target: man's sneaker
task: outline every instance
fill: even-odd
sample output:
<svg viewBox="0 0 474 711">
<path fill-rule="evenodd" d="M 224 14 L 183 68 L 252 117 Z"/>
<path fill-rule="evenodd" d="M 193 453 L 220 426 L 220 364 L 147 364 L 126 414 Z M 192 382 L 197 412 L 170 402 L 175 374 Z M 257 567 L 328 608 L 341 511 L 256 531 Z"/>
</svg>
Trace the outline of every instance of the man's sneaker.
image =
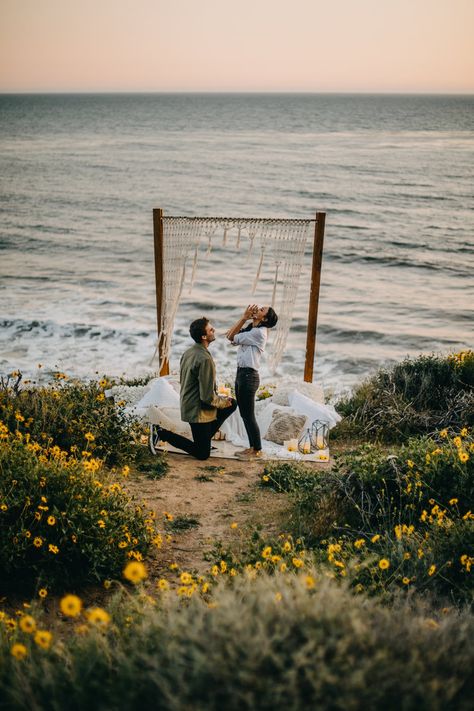
<svg viewBox="0 0 474 711">
<path fill-rule="evenodd" d="M 159 425 L 151 424 L 150 425 L 149 448 L 152 454 L 156 456 L 163 429 Z"/>
<path fill-rule="evenodd" d="M 240 454 L 236 454 L 236 455 L 239 460 L 246 461 L 250 461 L 259 460 L 264 458 L 263 452 L 262 450 L 258 450 L 258 451 L 252 449 L 249 453 L 241 452 Z"/>
<path fill-rule="evenodd" d="M 234 456 L 237 457 L 239 457 L 243 455 L 247 455 L 253 452 L 253 447 L 250 447 L 243 450 L 239 450 L 234 452 Z"/>
</svg>

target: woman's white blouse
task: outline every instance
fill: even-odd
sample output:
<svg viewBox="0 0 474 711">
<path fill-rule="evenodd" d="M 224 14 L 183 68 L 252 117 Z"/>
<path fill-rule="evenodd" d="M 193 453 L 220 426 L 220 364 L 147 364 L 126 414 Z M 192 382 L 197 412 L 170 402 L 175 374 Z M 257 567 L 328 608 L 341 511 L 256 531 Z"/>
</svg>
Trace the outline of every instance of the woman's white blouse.
<svg viewBox="0 0 474 711">
<path fill-rule="evenodd" d="M 233 337 L 233 342 L 239 346 L 237 356 L 237 367 L 247 367 L 252 368 L 258 371 L 260 366 L 261 356 L 265 349 L 268 336 L 268 330 L 265 326 L 258 328 L 252 328 L 251 330 L 238 333 Z"/>
</svg>

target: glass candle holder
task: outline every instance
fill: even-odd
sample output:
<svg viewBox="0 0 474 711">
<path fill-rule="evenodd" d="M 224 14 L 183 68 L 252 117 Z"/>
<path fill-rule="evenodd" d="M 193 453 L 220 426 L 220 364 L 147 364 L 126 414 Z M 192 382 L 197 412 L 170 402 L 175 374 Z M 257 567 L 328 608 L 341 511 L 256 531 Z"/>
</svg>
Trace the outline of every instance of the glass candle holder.
<svg viewBox="0 0 474 711">
<path fill-rule="evenodd" d="M 312 438 L 310 429 L 306 429 L 306 430 L 298 442 L 298 450 L 303 454 L 311 454 L 312 450 Z"/>
<path fill-rule="evenodd" d="M 311 438 L 312 446 L 314 450 L 324 450 L 328 449 L 329 445 L 329 426 L 327 422 L 319 420 L 315 420 L 312 424 L 311 433 Z"/>
</svg>

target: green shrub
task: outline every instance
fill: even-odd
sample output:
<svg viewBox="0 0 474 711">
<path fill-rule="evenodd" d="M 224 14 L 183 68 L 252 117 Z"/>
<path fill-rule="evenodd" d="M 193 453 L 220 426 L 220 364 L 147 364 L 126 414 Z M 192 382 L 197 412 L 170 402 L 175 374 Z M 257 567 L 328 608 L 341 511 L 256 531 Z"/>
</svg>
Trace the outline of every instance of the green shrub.
<svg viewBox="0 0 474 711">
<path fill-rule="evenodd" d="M 140 557 L 147 549 L 153 536 L 154 529 L 142 508 L 137 507 L 124 492 L 119 484 L 107 479 L 100 469 L 100 462 L 93 458 L 76 460 L 58 447 L 42 448 L 38 445 L 7 434 L 5 426 L 0 425 L 0 567 L 2 571 L 2 587 L 20 590 L 26 586 L 64 587 L 70 585 L 79 585 L 119 575 L 125 562 L 131 557 Z"/>
<path fill-rule="evenodd" d="M 442 710 L 472 708 L 473 616 L 449 610 L 439 614 L 426 604 L 411 604 L 406 599 L 389 608 L 320 578 L 308 590 L 308 576 L 278 575 L 251 580 L 239 575 L 232 585 L 218 585 L 211 604 L 194 595 L 184 606 L 175 595 L 168 594 L 157 608 L 141 597 L 129 601 L 119 596 L 109 609 L 111 621 L 99 630 L 88 630 L 80 623 L 77 634 L 54 631 L 50 649 L 39 648 L 32 635 L 18 630 L 0 633 L 0 692 L 5 710 L 14 711 L 27 708 L 50 711 L 100 709 L 148 709 L 214 711 L 333 709 Z M 23 644 L 27 655 L 18 660 L 10 654 L 14 644 Z"/>
<path fill-rule="evenodd" d="M 458 600 L 468 600 L 472 596 L 471 567 L 474 562 L 473 520 L 474 516 L 474 444 L 472 436 L 464 429 L 461 434 L 450 438 L 447 432 L 442 432 L 438 442 L 428 439 L 413 439 L 393 454 L 373 445 L 362 446 L 356 453 L 340 457 L 336 470 L 314 478 L 313 486 L 300 489 L 295 485 L 292 491 L 293 508 L 290 529 L 294 534 L 303 538 L 306 545 L 320 551 L 319 560 L 330 564 L 335 575 L 350 576 L 355 585 L 362 585 L 371 592 L 385 592 L 405 586 L 451 596 Z M 388 561 L 387 569 L 379 568 L 380 560 Z"/>
<path fill-rule="evenodd" d="M 466 351 L 445 357 L 430 355 L 406 360 L 389 369 L 381 369 L 372 377 L 360 385 L 351 396 L 338 402 L 335 407 L 343 417 L 342 421 L 331 433 L 332 438 L 351 437 L 371 437 L 381 441 L 392 442 L 403 440 L 416 435 L 430 434 L 437 429 L 448 427 L 456 429 L 474 424 L 474 351 Z"/>
<path fill-rule="evenodd" d="M 13 380 L 3 381 L 0 387 L 0 418 L 12 431 L 17 430 L 24 434 L 29 433 L 32 438 L 40 442 L 56 445 L 65 450 L 79 452 L 86 448 L 87 442 L 85 435 L 89 433 L 94 435 L 87 449 L 110 465 L 125 461 L 132 461 L 136 454 L 135 444 L 141 433 L 141 427 L 129 416 L 125 414 L 122 407 L 114 404 L 113 399 L 105 397 L 104 390 L 112 384 L 105 378 L 87 383 L 68 379 L 63 373 L 57 373 L 55 383 L 48 386 L 34 387 L 30 385 L 21 386 L 21 373 Z"/>
</svg>

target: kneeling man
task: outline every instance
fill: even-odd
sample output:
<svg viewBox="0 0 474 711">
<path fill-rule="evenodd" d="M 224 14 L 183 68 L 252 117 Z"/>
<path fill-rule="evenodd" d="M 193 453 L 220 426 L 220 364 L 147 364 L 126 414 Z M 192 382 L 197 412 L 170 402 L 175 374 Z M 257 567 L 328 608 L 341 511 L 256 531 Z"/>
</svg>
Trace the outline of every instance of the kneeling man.
<svg viewBox="0 0 474 711">
<path fill-rule="evenodd" d="M 217 395 L 215 363 L 209 351 L 209 346 L 215 339 L 215 330 L 207 318 L 203 317 L 192 322 L 190 326 L 190 334 L 195 342 L 183 355 L 180 362 L 180 397 L 181 419 L 190 424 L 194 441 L 152 424 L 151 445 L 153 452 L 160 439 L 178 448 L 201 460 L 209 459 L 211 448 L 211 439 L 228 417 L 235 411 L 237 404 L 234 399 Z"/>
</svg>

